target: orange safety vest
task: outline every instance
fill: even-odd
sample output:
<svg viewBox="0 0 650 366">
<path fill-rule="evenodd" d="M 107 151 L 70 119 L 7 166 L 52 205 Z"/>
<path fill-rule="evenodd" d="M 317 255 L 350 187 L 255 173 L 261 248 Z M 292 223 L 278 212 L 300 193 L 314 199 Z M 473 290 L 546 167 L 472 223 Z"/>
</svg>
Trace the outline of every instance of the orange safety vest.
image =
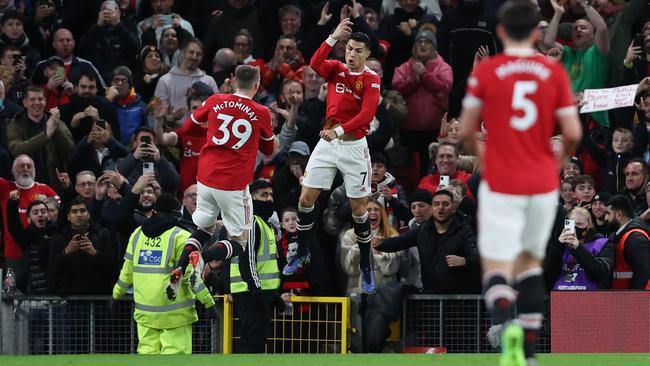
<svg viewBox="0 0 650 366">
<path fill-rule="evenodd" d="M 615 265 L 612 284 L 612 289 L 629 289 L 631 285 L 631 281 L 633 277 L 634 273 L 631 267 L 625 260 L 624 253 L 624 249 L 627 238 L 633 233 L 636 232 L 640 233 L 646 237 L 650 242 L 650 237 L 643 229 L 632 229 L 624 234 L 619 240 L 616 246 L 615 261 Z M 650 279 L 646 286 L 646 290 L 650 290 Z"/>
</svg>

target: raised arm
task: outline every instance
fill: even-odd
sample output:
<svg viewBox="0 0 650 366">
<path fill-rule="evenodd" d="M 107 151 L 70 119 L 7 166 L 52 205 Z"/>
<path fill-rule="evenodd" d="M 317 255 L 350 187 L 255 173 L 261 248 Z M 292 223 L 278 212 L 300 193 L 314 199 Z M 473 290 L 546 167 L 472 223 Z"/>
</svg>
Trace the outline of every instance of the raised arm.
<svg viewBox="0 0 650 366">
<path fill-rule="evenodd" d="M 335 30 L 320 46 L 310 61 L 310 67 L 326 80 L 329 80 L 336 70 L 336 64 L 340 61 L 327 60 L 327 57 L 338 40 L 345 36 L 349 36 L 352 32 L 352 28 L 353 23 L 347 18 L 341 20 L 341 21 Z"/>
<path fill-rule="evenodd" d="M 556 42 L 558 27 L 565 10 L 563 6 L 558 3 L 557 0 L 549 0 L 553 8 L 554 12 L 553 16 L 550 22 L 543 40 L 544 46 L 549 49 L 552 48 L 562 48 L 562 45 Z"/>
<path fill-rule="evenodd" d="M 605 21 L 599 13 L 589 4 L 585 0 L 581 0 L 581 4 L 583 7 L 589 21 L 593 26 L 595 31 L 595 43 L 603 55 L 608 55 L 610 50 L 609 35 L 607 25 Z"/>
</svg>

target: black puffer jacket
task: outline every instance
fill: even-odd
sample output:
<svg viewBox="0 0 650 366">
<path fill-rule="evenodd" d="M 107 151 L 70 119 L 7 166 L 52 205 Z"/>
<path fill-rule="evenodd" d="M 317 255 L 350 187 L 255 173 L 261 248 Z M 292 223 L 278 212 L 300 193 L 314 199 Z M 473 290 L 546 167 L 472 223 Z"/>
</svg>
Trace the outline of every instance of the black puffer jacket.
<svg viewBox="0 0 650 366">
<path fill-rule="evenodd" d="M 390 238 L 383 241 L 378 249 L 385 252 L 395 252 L 417 246 L 420 258 L 421 275 L 424 292 L 428 294 L 449 294 L 480 293 L 480 270 L 479 257 L 476 242 L 476 235 L 468 225 L 462 222 L 455 214 L 445 234 L 439 234 L 436 229 L 434 220 L 430 219 L 416 228 L 398 237 Z M 446 258 L 449 254 L 466 258 L 466 265 L 461 267 L 449 267 Z"/>
</svg>

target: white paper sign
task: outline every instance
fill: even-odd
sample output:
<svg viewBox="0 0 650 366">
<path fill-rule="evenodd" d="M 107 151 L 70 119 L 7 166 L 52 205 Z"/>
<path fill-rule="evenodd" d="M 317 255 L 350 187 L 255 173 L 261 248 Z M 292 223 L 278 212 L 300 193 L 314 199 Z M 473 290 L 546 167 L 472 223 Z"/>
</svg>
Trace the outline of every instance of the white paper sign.
<svg viewBox="0 0 650 366">
<path fill-rule="evenodd" d="M 584 91 L 583 100 L 585 103 L 580 110 L 580 113 L 584 113 L 602 111 L 630 106 L 634 105 L 634 99 L 638 84 L 624 86 L 604 89 L 587 89 Z"/>
</svg>

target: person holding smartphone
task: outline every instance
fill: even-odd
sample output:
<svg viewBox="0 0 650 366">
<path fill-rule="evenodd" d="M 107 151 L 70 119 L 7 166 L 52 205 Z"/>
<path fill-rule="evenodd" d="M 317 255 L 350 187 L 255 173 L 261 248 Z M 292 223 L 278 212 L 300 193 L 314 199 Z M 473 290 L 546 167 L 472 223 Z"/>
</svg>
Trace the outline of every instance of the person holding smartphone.
<svg viewBox="0 0 650 366">
<path fill-rule="evenodd" d="M 545 278 L 547 282 L 547 288 L 557 291 L 568 290 L 592 290 L 609 288 L 614 264 L 615 249 L 613 244 L 605 237 L 595 230 L 590 212 L 586 208 L 576 207 L 570 212 L 565 221 L 565 227 L 560 236 L 552 241 L 543 264 Z"/>
<path fill-rule="evenodd" d="M 114 250 L 116 239 L 109 230 L 92 221 L 87 205 L 82 197 L 78 196 L 71 200 L 67 213 L 67 224 L 54 236 L 50 250 L 50 257 L 51 283 L 54 294 L 63 295 L 106 295 L 111 293 L 112 285 L 112 280 L 115 275 L 116 254 Z"/>
<path fill-rule="evenodd" d="M 92 171 L 96 177 L 101 176 L 105 170 L 115 170 L 117 160 L 126 157 L 130 151 L 113 136 L 111 125 L 103 119 L 99 119 L 91 125 L 91 129 L 89 133 L 77 143 L 68 161 L 68 173 L 74 175 L 81 171 L 88 170 Z"/>
<path fill-rule="evenodd" d="M 117 162 L 117 171 L 129 180 L 130 184 L 135 184 L 142 174 L 154 173 L 160 184 L 164 192 L 172 193 L 178 189 L 180 182 L 180 176 L 173 164 L 161 155 L 160 151 L 156 143 L 154 131 L 147 127 L 141 127 L 136 131 L 134 140 L 132 144 L 132 152 Z"/>
</svg>

